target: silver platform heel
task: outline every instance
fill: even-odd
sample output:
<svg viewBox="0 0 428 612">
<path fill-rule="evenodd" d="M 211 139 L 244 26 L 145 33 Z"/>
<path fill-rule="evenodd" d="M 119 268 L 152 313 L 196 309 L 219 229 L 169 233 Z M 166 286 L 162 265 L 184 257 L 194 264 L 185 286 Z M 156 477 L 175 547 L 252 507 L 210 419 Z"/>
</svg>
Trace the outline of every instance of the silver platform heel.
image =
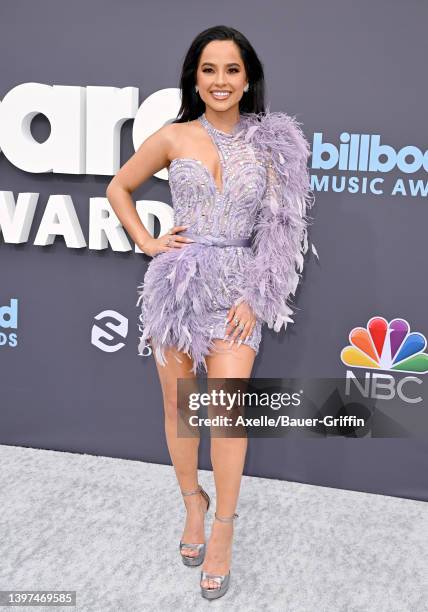
<svg viewBox="0 0 428 612">
<path fill-rule="evenodd" d="M 224 575 L 217 575 L 208 573 L 204 571 L 201 571 L 201 578 L 200 582 L 201 594 L 204 598 L 209 599 L 214 599 L 218 598 L 222 596 L 227 592 L 229 586 L 231 573 L 229 569 L 228 574 Z M 213 580 L 218 583 L 218 587 L 211 588 L 207 588 L 202 586 L 202 580 Z M 238 518 L 238 514 L 234 513 L 232 517 L 219 518 L 215 512 L 215 518 L 222 522 L 232 522 L 236 518 Z"/>
<path fill-rule="evenodd" d="M 180 555 L 184 564 L 187 566 L 198 566 L 202 564 L 204 560 L 205 554 L 206 544 L 204 543 L 199 544 L 187 543 L 180 541 L 179 546 Z M 198 488 L 194 491 L 186 492 L 181 491 L 182 495 L 185 496 L 194 495 L 200 493 L 207 503 L 207 507 L 204 513 L 207 513 L 209 509 L 210 505 L 210 497 L 202 487 L 202 486 L 198 484 Z M 184 549 L 198 550 L 198 555 L 192 556 L 187 555 L 180 552 Z"/>
</svg>

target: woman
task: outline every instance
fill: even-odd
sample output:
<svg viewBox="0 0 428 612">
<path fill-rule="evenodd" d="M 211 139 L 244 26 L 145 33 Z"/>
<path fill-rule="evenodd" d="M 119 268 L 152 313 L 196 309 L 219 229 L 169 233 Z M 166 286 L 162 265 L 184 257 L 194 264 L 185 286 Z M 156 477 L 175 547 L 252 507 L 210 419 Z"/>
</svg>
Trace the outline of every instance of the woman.
<svg viewBox="0 0 428 612">
<path fill-rule="evenodd" d="M 181 438 L 177 436 L 177 378 L 196 378 L 198 368 L 202 367 L 209 378 L 250 378 L 261 337 L 261 326 L 264 321 L 277 332 L 291 322 L 289 298 L 296 290 L 307 246 L 307 226 L 306 207 L 312 205 L 307 164 L 310 148 L 297 122 L 284 113 L 266 112 L 264 106 L 264 78 L 262 64 L 247 39 L 233 28 L 217 26 L 200 33 L 191 44 L 184 61 L 181 78 L 181 106 L 178 120 L 164 126 L 148 138 L 112 180 L 107 190 L 107 196 L 118 217 L 142 251 L 152 257 L 142 284 L 139 288 L 141 346 L 152 345 L 163 394 L 167 443 L 188 514 L 179 547 L 182 561 L 188 566 L 201 565 L 201 594 L 208 599 L 220 598 L 229 586 L 234 521 L 248 438 L 211 437 L 211 454 L 216 490 L 216 510 L 209 542 L 205 543 L 204 518 L 211 499 L 198 483 L 197 469 L 199 437 Z M 167 167 L 174 208 L 174 225 L 167 234 L 154 239 L 140 221 L 130 194 L 142 183 L 163 167 Z"/>
</svg>

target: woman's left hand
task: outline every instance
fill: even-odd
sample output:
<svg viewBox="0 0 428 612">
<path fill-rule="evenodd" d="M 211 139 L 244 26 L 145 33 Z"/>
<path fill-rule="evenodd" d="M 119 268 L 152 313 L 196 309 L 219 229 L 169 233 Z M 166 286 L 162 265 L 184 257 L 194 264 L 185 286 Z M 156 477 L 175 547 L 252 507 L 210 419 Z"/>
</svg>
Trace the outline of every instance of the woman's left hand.
<svg viewBox="0 0 428 612">
<path fill-rule="evenodd" d="M 242 302 L 236 306 L 232 306 L 229 311 L 227 317 L 227 326 L 224 340 L 228 340 L 232 344 L 239 336 L 238 346 L 251 335 L 256 324 L 257 319 L 253 311 L 249 305 L 244 302 Z"/>
</svg>

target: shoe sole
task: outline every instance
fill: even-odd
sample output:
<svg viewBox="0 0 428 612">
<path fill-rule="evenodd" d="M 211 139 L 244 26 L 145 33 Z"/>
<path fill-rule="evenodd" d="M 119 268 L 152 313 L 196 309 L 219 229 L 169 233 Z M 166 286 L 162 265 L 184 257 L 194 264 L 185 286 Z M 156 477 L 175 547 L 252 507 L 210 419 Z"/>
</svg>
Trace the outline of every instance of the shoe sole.
<svg viewBox="0 0 428 612">
<path fill-rule="evenodd" d="M 183 562 L 184 565 L 189 566 L 198 566 L 202 564 L 204 560 L 205 556 L 205 554 L 201 557 L 197 556 L 193 557 L 181 554 Z"/>
<path fill-rule="evenodd" d="M 206 589 L 201 586 L 201 594 L 204 598 L 212 600 L 212 599 L 216 599 L 225 595 L 228 590 L 230 581 L 230 572 L 229 574 L 220 587 L 211 589 Z"/>
</svg>

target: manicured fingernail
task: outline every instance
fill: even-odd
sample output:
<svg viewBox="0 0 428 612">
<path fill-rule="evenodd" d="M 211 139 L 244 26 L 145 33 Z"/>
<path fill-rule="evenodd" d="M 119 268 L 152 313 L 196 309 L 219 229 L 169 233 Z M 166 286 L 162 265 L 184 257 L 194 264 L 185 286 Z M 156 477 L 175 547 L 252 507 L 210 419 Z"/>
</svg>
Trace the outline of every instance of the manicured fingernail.
<svg viewBox="0 0 428 612">
<path fill-rule="evenodd" d="M 188 238 L 187 237 L 187 242 L 195 242 L 195 240 Z"/>
<path fill-rule="evenodd" d="M 241 338 L 238 342 L 238 346 L 240 346 L 242 342 L 242 340 Z"/>
<path fill-rule="evenodd" d="M 225 335 L 224 339 L 225 341 L 229 338 L 229 334 Z"/>
<path fill-rule="evenodd" d="M 233 337 L 229 344 L 230 347 L 234 342 L 234 340 Z"/>
</svg>

